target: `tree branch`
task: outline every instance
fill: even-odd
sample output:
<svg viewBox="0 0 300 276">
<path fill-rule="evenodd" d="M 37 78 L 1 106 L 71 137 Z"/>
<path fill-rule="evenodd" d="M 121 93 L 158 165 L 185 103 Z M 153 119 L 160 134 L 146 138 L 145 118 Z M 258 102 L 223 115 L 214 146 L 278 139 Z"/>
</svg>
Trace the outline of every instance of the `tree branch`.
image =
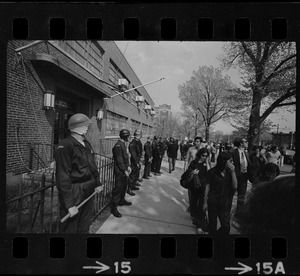
<svg viewBox="0 0 300 276">
<path fill-rule="evenodd" d="M 270 105 L 260 117 L 260 120 L 263 121 L 271 114 L 273 110 L 274 110 L 284 101 L 294 95 L 296 95 L 296 86 L 294 86 L 289 88 L 288 88 L 286 93 L 279 98 Z"/>
<path fill-rule="evenodd" d="M 242 46 L 244 50 L 250 58 L 254 66 L 255 65 L 256 65 L 257 60 L 256 59 L 253 53 L 247 46 L 245 42 L 241 42 Z"/>
<path fill-rule="evenodd" d="M 278 107 L 279 107 L 285 106 L 296 105 L 296 102 L 290 102 L 286 103 L 283 103 L 278 105 Z"/>
<path fill-rule="evenodd" d="M 282 65 L 291 59 L 297 56 L 295 55 L 297 54 L 293 55 L 280 62 L 275 68 L 271 74 L 264 80 L 262 84 L 265 86 L 266 85 L 270 82 L 272 78 L 277 76 L 279 74 L 285 71 L 295 68 L 295 66 L 288 66 L 284 68 L 280 69 L 282 70 L 277 71 Z"/>
</svg>

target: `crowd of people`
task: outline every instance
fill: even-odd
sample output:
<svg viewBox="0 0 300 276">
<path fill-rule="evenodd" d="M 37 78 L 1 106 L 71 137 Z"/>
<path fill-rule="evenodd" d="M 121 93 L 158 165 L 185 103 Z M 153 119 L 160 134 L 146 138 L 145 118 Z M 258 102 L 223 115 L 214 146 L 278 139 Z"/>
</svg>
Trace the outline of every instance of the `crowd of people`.
<svg viewBox="0 0 300 276">
<path fill-rule="evenodd" d="M 185 139 L 180 142 L 172 137 L 165 139 L 156 136 L 148 137 L 144 145 L 141 143 L 142 131 L 138 129 L 134 131 L 132 140 L 130 130 L 122 129 L 119 134 L 119 138 L 112 150 L 114 165 L 115 184 L 112 191 L 111 208 L 111 214 L 117 218 L 123 217 L 117 206 L 129 206 L 133 203 L 125 199 L 126 193 L 130 196 L 135 196 L 134 191 L 138 191 L 144 179 L 161 175 L 162 160 L 166 152 L 168 159 L 168 172 L 172 173 L 176 168 L 176 161 L 180 159 L 184 164 L 181 180 L 188 184 L 189 212 L 193 223 L 199 234 L 226 235 L 230 233 L 233 217 L 237 224 L 236 228 L 242 231 L 252 233 L 257 225 L 252 227 L 246 225 L 256 209 L 256 200 L 261 204 L 269 204 L 261 199 L 262 191 L 275 188 L 275 184 L 269 183 L 277 183 L 283 189 L 281 182 L 288 182 L 292 185 L 285 185 L 293 189 L 295 177 L 279 181 L 281 154 L 276 146 L 265 148 L 254 144 L 250 155 L 248 147 L 248 141 L 242 137 L 235 137 L 233 144 L 208 142 L 198 135 L 194 140 Z M 63 219 L 67 214 L 70 218 L 60 224 L 60 232 L 73 233 L 88 233 L 92 210 L 91 201 L 80 208 L 77 207 L 80 202 L 87 200 L 95 193 L 99 193 L 102 189 L 102 184 L 99 180 L 99 174 L 94 161 L 93 150 L 89 142 L 85 138 L 90 122 L 89 118 L 83 114 L 75 114 L 69 120 L 70 135 L 60 142 L 55 153 L 56 167 L 56 181 L 59 194 L 60 214 Z M 233 196 L 237 194 L 237 203 L 234 212 L 235 216 L 232 216 Z M 221 224 L 218 228 L 218 219 Z M 276 214 L 270 214 L 271 218 Z M 275 202 L 271 199 L 270 204 Z"/>
<path fill-rule="evenodd" d="M 190 206 L 189 210 L 193 223 L 196 225 L 198 233 L 208 233 L 211 235 L 220 235 L 229 234 L 232 222 L 233 221 L 237 229 L 251 229 L 244 226 L 245 216 L 245 209 L 249 208 L 249 201 L 257 201 L 256 196 L 264 186 L 268 186 L 279 176 L 282 163 L 282 155 L 276 146 L 271 146 L 265 147 L 254 145 L 249 156 L 248 141 L 242 137 L 235 137 L 233 144 L 225 143 L 208 143 L 200 137 L 195 137 L 193 145 L 190 141 L 186 140 L 182 142 L 181 150 L 183 158 L 187 164 L 187 170 L 182 176 L 183 180 L 192 182 L 194 186 L 188 189 Z M 236 210 L 232 210 L 233 197 L 236 192 L 237 198 Z M 199 187 L 198 180 L 195 181 L 195 174 L 200 179 L 201 187 Z M 217 218 L 220 222 L 220 226 L 217 230 Z M 200 164 L 207 169 L 199 170 Z M 295 172 L 295 158 L 292 171 Z M 244 227 L 239 227 L 240 223 Z"/>
</svg>

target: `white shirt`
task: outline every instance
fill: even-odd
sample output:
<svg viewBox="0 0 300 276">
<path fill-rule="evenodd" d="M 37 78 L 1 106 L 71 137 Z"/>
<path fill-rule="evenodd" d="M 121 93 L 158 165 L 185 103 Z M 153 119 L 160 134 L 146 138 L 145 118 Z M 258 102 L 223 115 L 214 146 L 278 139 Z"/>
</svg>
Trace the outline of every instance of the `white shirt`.
<svg viewBox="0 0 300 276">
<path fill-rule="evenodd" d="M 242 148 L 242 150 L 238 148 L 240 159 L 240 164 L 242 159 L 242 154 L 243 152 L 245 162 L 245 166 L 247 169 L 248 165 L 248 164 L 245 152 Z"/>
</svg>

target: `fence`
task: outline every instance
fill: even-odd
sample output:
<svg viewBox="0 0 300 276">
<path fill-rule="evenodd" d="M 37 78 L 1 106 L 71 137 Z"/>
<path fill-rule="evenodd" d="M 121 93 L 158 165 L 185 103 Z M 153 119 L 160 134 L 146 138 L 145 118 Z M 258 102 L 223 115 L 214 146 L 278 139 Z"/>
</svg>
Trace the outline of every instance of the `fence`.
<svg viewBox="0 0 300 276">
<path fill-rule="evenodd" d="M 49 164 L 54 160 L 53 155 L 55 148 L 56 150 L 57 145 L 49 144 L 34 143 L 30 143 L 28 144 L 29 150 L 29 168 L 33 170 L 40 170 L 40 169 L 49 167 Z"/>
<path fill-rule="evenodd" d="M 7 223 L 6 228 L 7 232 L 18 233 L 58 233 L 59 215 L 59 209 L 58 194 L 55 181 L 55 174 L 54 170 L 49 169 L 47 170 L 42 170 L 31 175 L 28 179 L 24 179 L 16 186 L 7 187 L 7 196 L 8 200 L 6 201 L 7 211 Z M 105 208 L 110 202 L 114 180 L 113 167 L 113 159 L 105 156 L 98 156 L 97 165 L 100 175 L 100 180 L 104 187 L 102 192 L 94 197 L 93 219 L 95 219 Z"/>
</svg>

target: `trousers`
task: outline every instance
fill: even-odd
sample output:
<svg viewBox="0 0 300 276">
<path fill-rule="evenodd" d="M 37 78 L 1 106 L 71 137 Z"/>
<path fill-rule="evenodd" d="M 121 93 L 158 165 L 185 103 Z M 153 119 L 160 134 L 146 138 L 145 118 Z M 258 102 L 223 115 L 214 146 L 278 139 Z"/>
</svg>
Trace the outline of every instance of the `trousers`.
<svg viewBox="0 0 300 276">
<path fill-rule="evenodd" d="M 137 181 L 139 177 L 140 169 L 136 164 L 131 164 L 131 172 L 129 176 L 128 183 L 128 185 L 131 189 L 134 186 Z"/>
<path fill-rule="evenodd" d="M 151 167 L 151 162 L 149 162 L 149 158 L 145 157 L 145 163 L 144 172 L 143 176 L 146 177 L 148 177 L 150 175 Z"/>
<path fill-rule="evenodd" d="M 238 194 L 237 203 L 236 212 L 240 212 L 239 211 L 244 204 L 245 203 L 245 199 L 247 187 L 247 173 L 243 174 L 240 174 L 237 178 L 237 183 L 238 181 L 237 188 L 237 196 Z"/>
<path fill-rule="evenodd" d="M 114 187 L 112 191 L 112 205 L 114 206 L 118 206 L 119 202 L 125 199 L 126 189 L 127 191 L 128 177 L 124 174 L 119 173 L 115 174 L 115 183 Z"/>
<path fill-rule="evenodd" d="M 172 171 L 170 170 L 175 169 L 176 158 L 174 157 L 170 157 L 168 158 L 169 166 L 169 171 Z"/>
<path fill-rule="evenodd" d="M 85 203 L 79 210 L 79 211 L 75 216 L 68 219 L 64 222 L 59 224 L 59 232 L 66 233 L 89 233 L 89 228 L 91 223 L 93 208 L 93 203 L 94 203 L 93 199 L 91 199 Z M 62 218 L 69 213 L 64 208 L 60 208 L 60 218 Z"/>
<path fill-rule="evenodd" d="M 208 198 L 208 207 L 209 229 L 209 235 L 228 235 L 230 231 L 230 218 L 231 204 L 227 204 L 225 205 L 221 204 L 221 196 L 212 196 Z M 221 227 L 217 230 L 217 219 L 218 217 L 220 222 L 221 226 Z"/>
</svg>

